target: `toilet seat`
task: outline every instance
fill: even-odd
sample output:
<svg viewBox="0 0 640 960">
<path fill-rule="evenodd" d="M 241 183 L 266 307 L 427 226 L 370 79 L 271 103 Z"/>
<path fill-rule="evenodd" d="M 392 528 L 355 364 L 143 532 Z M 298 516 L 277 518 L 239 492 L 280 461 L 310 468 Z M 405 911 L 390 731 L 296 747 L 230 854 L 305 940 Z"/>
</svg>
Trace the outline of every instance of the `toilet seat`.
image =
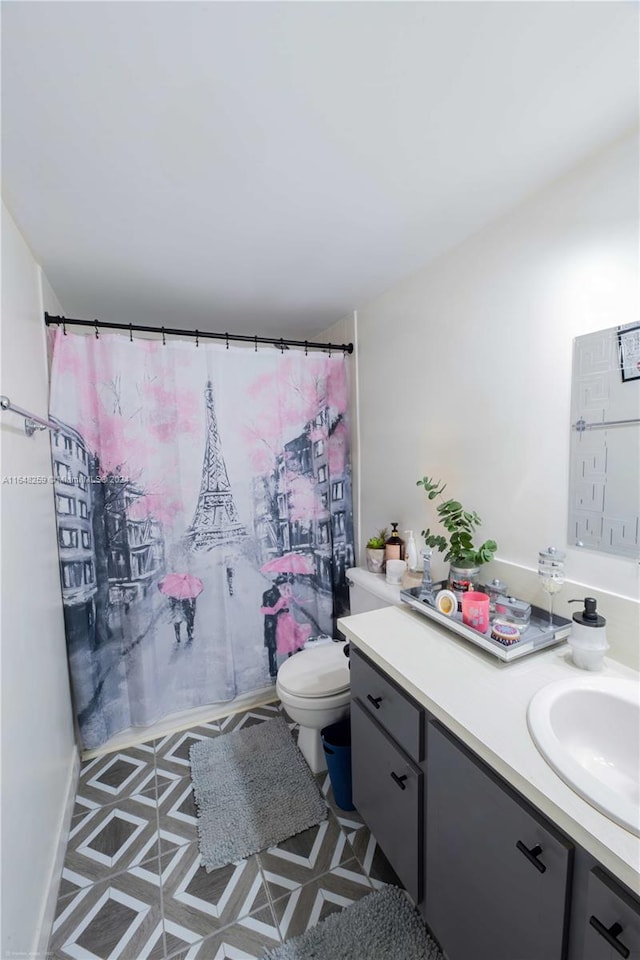
<svg viewBox="0 0 640 960">
<path fill-rule="evenodd" d="M 350 684 L 349 662 L 344 653 L 345 641 L 340 641 L 322 645 L 315 649 L 306 649 L 289 658 L 278 670 L 277 685 L 281 691 L 295 697 L 309 700 L 339 695 L 349 690 Z"/>
</svg>

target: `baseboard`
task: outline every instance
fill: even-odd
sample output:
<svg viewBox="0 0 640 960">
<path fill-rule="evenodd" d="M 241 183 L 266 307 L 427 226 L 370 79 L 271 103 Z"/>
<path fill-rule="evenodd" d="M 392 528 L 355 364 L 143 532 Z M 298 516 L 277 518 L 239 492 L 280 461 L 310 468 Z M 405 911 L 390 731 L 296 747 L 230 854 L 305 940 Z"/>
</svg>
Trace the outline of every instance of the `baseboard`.
<svg viewBox="0 0 640 960">
<path fill-rule="evenodd" d="M 48 891 L 44 905 L 38 932 L 36 936 L 33 957 L 47 957 L 47 949 L 55 916 L 58 891 L 63 868 L 77 790 L 80 772 L 80 758 L 79 753 L 76 748 L 69 776 L 66 802 L 61 816 L 55 855 L 49 879 Z"/>
</svg>

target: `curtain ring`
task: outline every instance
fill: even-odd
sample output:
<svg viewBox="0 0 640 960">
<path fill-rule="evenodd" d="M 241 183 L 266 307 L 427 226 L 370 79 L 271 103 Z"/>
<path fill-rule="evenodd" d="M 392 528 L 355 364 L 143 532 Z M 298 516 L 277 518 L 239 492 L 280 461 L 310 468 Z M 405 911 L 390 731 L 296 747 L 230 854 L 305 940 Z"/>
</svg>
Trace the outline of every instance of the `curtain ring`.
<svg viewBox="0 0 640 960">
<path fill-rule="evenodd" d="M 63 316 L 62 321 L 63 333 L 65 336 L 67 335 L 65 319 Z"/>
<path fill-rule="evenodd" d="M 162 332 L 162 341 L 164 347 L 166 345 L 165 334 L 165 328 L 163 327 L 161 328 Z"/>
<path fill-rule="evenodd" d="M 130 342 L 133 342 L 132 329 L 132 325 L 130 322 L 129 326 L 130 336 Z"/>
<path fill-rule="evenodd" d="M 342 349 L 343 355 L 343 359 L 346 358 L 347 352 L 347 350 L 346 345 L 343 345 Z"/>
<path fill-rule="evenodd" d="M 196 347 L 199 347 L 199 332 L 196 328 L 195 334 L 196 340 Z"/>
<path fill-rule="evenodd" d="M 308 342 L 306 339 L 304 343 L 305 349 L 305 356 L 308 356 Z"/>
<path fill-rule="evenodd" d="M 257 334 L 254 338 L 254 349 L 256 353 L 258 349 L 258 339 Z"/>
<path fill-rule="evenodd" d="M 328 354 L 330 358 L 332 354 L 332 345 L 333 344 L 329 343 L 328 348 Z"/>
<path fill-rule="evenodd" d="M 280 338 L 280 343 L 281 355 L 283 355 L 284 351 L 284 343 L 283 338 Z"/>
<path fill-rule="evenodd" d="M 94 320 L 95 328 L 95 335 L 96 339 L 99 339 L 98 322 L 98 320 L 96 319 Z"/>
</svg>

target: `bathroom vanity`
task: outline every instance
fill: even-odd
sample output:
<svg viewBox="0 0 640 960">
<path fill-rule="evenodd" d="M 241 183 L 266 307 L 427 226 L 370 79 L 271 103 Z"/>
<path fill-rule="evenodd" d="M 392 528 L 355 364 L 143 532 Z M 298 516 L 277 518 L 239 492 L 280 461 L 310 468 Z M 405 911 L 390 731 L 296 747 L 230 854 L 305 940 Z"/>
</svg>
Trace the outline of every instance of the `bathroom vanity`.
<svg viewBox="0 0 640 960">
<path fill-rule="evenodd" d="M 453 960 L 491 957 L 495 960 L 606 960 L 621 956 L 640 960 L 640 838 L 608 819 L 568 787 L 542 758 L 529 735 L 525 713 L 532 695 L 551 682 L 582 673 L 570 663 L 566 644 L 512 664 L 501 663 L 407 609 L 391 607 L 342 619 L 338 626 L 351 642 L 353 798 L 355 804 L 448 957 Z M 625 678 L 638 677 L 633 671 L 607 659 L 604 675 Z"/>
</svg>

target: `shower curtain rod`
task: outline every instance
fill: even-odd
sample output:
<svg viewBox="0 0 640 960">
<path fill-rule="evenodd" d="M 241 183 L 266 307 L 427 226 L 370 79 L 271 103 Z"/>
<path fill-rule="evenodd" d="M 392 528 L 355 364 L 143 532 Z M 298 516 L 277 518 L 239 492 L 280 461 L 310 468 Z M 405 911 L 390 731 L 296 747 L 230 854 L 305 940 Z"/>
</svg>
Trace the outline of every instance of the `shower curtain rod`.
<svg viewBox="0 0 640 960">
<path fill-rule="evenodd" d="M 197 346 L 200 338 L 223 340 L 228 344 L 233 341 L 255 344 L 256 350 L 258 344 L 269 344 L 278 347 L 283 351 L 291 347 L 304 347 L 306 354 L 309 350 L 340 351 L 344 354 L 353 354 L 353 343 L 335 344 L 285 338 L 276 338 L 225 333 L 216 333 L 194 330 L 133 324 L 125 324 L 94 320 L 71 319 L 63 316 L 52 316 L 45 311 L 44 318 L 46 326 L 57 325 L 62 325 L 63 329 L 67 326 L 84 326 L 94 328 L 97 337 L 100 329 L 114 329 L 129 332 L 131 340 L 133 332 L 148 332 L 162 335 L 164 341 L 165 335 L 171 335 L 195 337 Z"/>
</svg>

